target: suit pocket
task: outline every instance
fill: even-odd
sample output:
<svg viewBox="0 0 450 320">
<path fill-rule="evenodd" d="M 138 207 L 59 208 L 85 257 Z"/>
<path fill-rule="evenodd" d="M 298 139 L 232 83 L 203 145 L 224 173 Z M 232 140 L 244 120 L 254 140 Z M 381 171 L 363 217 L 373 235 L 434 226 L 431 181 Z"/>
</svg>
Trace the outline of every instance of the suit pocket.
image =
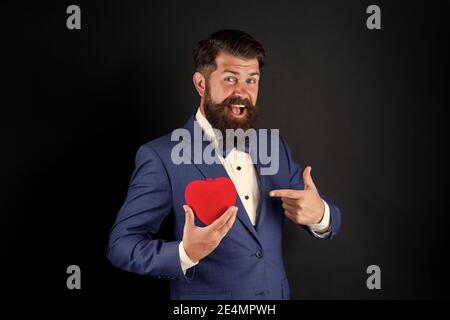
<svg viewBox="0 0 450 320">
<path fill-rule="evenodd" d="M 189 292 L 183 292 L 179 294 L 179 299 L 182 300 L 231 300 L 231 291 L 191 291 Z"/>
<path fill-rule="evenodd" d="M 288 280 L 286 277 L 285 279 L 283 279 L 281 283 L 282 289 L 282 299 L 285 300 L 290 300 L 290 290 Z"/>
</svg>

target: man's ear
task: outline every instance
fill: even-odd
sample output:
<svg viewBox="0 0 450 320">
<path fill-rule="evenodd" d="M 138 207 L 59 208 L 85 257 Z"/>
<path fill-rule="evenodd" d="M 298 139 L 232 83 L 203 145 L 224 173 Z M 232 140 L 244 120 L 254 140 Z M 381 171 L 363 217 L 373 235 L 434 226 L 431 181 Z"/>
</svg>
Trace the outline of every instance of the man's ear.
<svg viewBox="0 0 450 320">
<path fill-rule="evenodd" d="M 196 89 L 198 93 L 202 98 L 204 95 L 206 84 L 206 80 L 204 76 L 199 72 L 195 72 L 193 76 L 193 82 Z"/>
</svg>

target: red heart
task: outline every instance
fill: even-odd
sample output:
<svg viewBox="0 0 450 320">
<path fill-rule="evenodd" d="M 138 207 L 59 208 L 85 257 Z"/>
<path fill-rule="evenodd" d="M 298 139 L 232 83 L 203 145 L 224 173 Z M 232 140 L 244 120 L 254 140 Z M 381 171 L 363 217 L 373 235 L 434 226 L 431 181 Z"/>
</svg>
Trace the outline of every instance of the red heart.
<svg viewBox="0 0 450 320">
<path fill-rule="evenodd" d="M 185 196 L 186 204 L 193 209 L 194 212 L 203 224 L 209 225 L 219 217 L 231 206 L 235 206 L 236 203 L 237 193 L 236 189 L 233 183 L 229 178 L 223 177 L 216 178 L 207 178 L 204 180 L 195 180 L 190 182 L 185 189 Z"/>
</svg>

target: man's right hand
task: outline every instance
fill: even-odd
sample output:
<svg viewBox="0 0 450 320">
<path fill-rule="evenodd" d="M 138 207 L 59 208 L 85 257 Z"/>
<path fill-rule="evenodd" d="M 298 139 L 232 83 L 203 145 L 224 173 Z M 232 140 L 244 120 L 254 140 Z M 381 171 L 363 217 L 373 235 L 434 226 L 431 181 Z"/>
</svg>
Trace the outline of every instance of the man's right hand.
<svg viewBox="0 0 450 320">
<path fill-rule="evenodd" d="M 207 227 L 199 227 L 195 225 L 194 218 L 194 214 L 192 210 L 189 206 L 185 205 L 183 207 L 186 214 L 183 236 L 183 246 L 187 255 L 192 262 L 197 262 L 211 253 L 219 244 L 231 228 L 235 220 L 238 208 L 233 206 L 229 208 L 220 217 Z"/>
</svg>

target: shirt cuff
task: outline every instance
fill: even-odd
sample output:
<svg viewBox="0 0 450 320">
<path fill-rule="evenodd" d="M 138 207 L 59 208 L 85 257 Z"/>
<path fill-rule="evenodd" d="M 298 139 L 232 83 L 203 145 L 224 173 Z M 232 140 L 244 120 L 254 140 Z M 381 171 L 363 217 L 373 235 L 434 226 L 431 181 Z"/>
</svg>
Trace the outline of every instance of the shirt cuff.
<svg viewBox="0 0 450 320">
<path fill-rule="evenodd" d="M 317 234 L 321 234 L 325 233 L 329 231 L 330 223 L 330 210 L 328 205 L 323 199 L 324 205 L 324 214 L 322 219 L 319 223 L 315 224 L 309 224 L 308 226 L 312 232 L 316 233 Z"/>
<path fill-rule="evenodd" d="M 182 240 L 179 245 L 179 252 L 181 267 L 184 275 L 186 275 L 186 270 L 198 264 L 200 262 L 192 262 L 186 253 L 183 244 Z"/>
</svg>

